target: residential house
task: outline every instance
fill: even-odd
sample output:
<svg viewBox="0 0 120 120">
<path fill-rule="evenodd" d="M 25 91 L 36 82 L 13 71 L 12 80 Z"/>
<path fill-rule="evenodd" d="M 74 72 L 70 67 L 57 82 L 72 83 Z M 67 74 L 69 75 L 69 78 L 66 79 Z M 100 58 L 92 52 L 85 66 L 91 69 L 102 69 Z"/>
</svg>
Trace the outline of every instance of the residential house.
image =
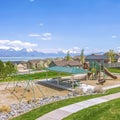
<svg viewBox="0 0 120 120">
<path fill-rule="evenodd" d="M 28 63 L 28 68 L 31 69 L 40 70 L 46 67 L 48 67 L 48 66 L 50 63 L 51 62 L 50 59 L 43 59 L 45 60 L 41 59 L 37 59 L 39 60 L 29 60 Z"/>
<path fill-rule="evenodd" d="M 18 72 L 23 70 L 23 71 L 28 69 L 27 66 L 27 62 L 23 61 L 12 61 L 12 62 L 15 66 L 17 68 Z"/>
<path fill-rule="evenodd" d="M 41 60 L 29 60 L 28 63 L 28 68 L 31 69 L 41 69 L 41 68 L 43 65 L 43 61 Z"/>
<path fill-rule="evenodd" d="M 88 55 L 86 58 L 87 63 L 88 62 L 95 61 L 102 64 L 107 63 L 109 63 L 109 60 L 107 55 L 105 54 L 101 55 L 97 54 L 91 54 L 93 55 Z M 116 55 L 115 58 L 115 62 L 120 62 L 120 56 L 118 55 Z"/>
<path fill-rule="evenodd" d="M 49 65 L 49 67 L 56 66 L 64 66 L 77 67 L 81 67 L 81 66 L 80 62 L 71 60 L 70 61 L 62 60 L 60 61 L 52 61 Z"/>
<path fill-rule="evenodd" d="M 73 59 L 75 61 L 79 61 L 80 63 L 81 59 L 80 61 L 80 56 L 74 56 Z"/>
<path fill-rule="evenodd" d="M 90 62 L 94 61 L 102 64 L 110 62 L 109 61 L 109 60 L 107 56 L 108 55 L 103 55 L 95 54 L 91 54 L 93 55 L 88 55 L 86 58 L 86 62 Z"/>
<path fill-rule="evenodd" d="M 116 57 L 118 63 L 120 63 L 120 55 L 119 53 Z"/>
</svg>

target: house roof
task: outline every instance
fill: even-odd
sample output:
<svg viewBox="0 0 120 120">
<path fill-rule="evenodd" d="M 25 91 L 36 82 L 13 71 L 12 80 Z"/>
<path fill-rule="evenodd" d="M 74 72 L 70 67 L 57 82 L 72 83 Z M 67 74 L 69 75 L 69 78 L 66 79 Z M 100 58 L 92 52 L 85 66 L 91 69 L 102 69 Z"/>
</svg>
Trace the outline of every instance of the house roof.
<svg viewBox="0 0 120 120">
<path fill-rule="evenodd" d="M 81 65 L 80 62 L 76 61 L 74 61 L 70 60 L 70 61 L 63 60 L 61 61 L 53 61 L 51 62 L 58 66 L 80 66 Z"/>
<path fill-rule="evenodd" d="M 90 71 L 79 68 L 75 67 L 70 67 L 58 66 L 54 66 L 52 67 L 46 68 L 46 70 L 54 71 L 59 72 L 61 72 L 73 74 L 84 74 L 89 72 Z"/>
<path fill-rule="evenodd" d="M 25 61 L 11 61 L 13 65 L 14 63 L 14 65 L 17 64 L 17 65 L 20 64 L 27 64 L 27 62 Z"/>
<path fill-rule="evenodd" d="M 119 53 L 116 57 L 118 60 L 120 58 L 120 54 Z"/>
<path fill-rule="evenodd" d="M 104 55 L 100 55 L 92 54 L 93 55 L 88 55 L 86 58 L 86 60 L 90 59 L 95 60 L 95 59 L 99 60 L 103 60 L 108 59 L 108 57 L 105 53 Z M 120 56 L 118 55 L 115 56 L 116 59 L 120 58 Z"/>
<path fill-rule="evenodd" d="M 86 60 L 90 59 L 94 60 L 92 59 L 98 59 L 99 60 L 104 59 L 102 60 L 107 59 L 107 56 L 105 55 L 88 55 L 86 58 Z"/>
<path fill-rule="evenodd" d="M 37 59 L 35 60 L 30 60 L 28 61 L 29 63 L 36 64 L 40 62 L 41 60 L 40 58 L 39 60 Z"/>
</svg>

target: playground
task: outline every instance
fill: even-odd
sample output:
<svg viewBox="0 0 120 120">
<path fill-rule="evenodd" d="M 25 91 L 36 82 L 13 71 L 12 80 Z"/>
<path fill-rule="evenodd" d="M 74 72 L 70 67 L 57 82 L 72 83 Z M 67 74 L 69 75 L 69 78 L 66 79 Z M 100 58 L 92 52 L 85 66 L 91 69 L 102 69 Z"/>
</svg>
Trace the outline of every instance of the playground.
<svg viewBox="0 0 120 120">
<path fill-rule="evenodd" d="M 114 75 L 107 70 L 108 69 L 104 67 L 99 65 L 98 63 L 94 62 L 84 66 L 85 67 L 84 69 L 74 68 L 64 67 L 60 67 L 48 68 L 48 70 L 55 71 L 59 72 L 58 73 L 58 77 L 57 75 L 56 78 L 49 79 L 44 80 L 40 80 L 36 81 L 30 80 L 20 82 L 14 81 L 16 82 L 0 83 L 0 98 L 2 98 L 0 101 L 0 105 L 8 104 L 7 105 L 18 103 L 27 102 L 28 102 L 32 100 L 36 100 L 42 98 L 50 97 L 55 96 L 63 96 L 68 95 L 71 91 L 71 89 L 74 90 L 75 86 L 80 87 L 81 84 L 89 85 L 94 87 L 99 85 L 103 87 L 115 85 L 120 84 L 120 77 Z M 71 73 L 72 75 L 71 76 L 61 77 L 60 76 L 60 72 L 61 72 Z M 105 80 L 101 85 L 98 80 L 100 79 Z M 76 86 L 76 82 L 80 84 L 78 84 Z M 66 88 L 70 88 L 70 89 L 66 89 Z"/>
<path fill-rule="evenodd" d="M 0 91 L 0 98 L 1 98 L 0 102 L 0 106 L 3 105 L 7 105 L 16 104 L 14 103 L 19 104 L 19 103 L 22 99 L 22 102 L 26 102 L 35 97 L 36 99 L 41 98 L 55 96 L 64 96 L 71 92 L 70 91 L 51 86 L 44 85 L 40 84 L 42 85 L 39 84 L 40 90 L 41 88 L 42 94 L 36 86 L 35 84 L 34 87 L 34 92 L 38 94 L 34 94 L 36 95 L 34 96 L 32 89 L 28 87 L 28 90 L 26 90 L 27 92 L 26 91 L 23 98 L 22 95 L 23 95 L 25 88 L 25 86 L 17 87 L 15 91 L 13 91 L 14 89 L 13 83 L 11 83 L 11 84 L 6 90 L 5 88 L 7 83 L 0 83 L 1 84 Z M 120 79 L 110 79 L 112 80 L 108 80 L 103 84 L 102 88 L 103 87 L 109 86 L 116 85 L 120 84 Z M 82 83 L 85 84 L 89 85 L 96 86 L 96 80 L 90 80 L 84 81 L 83 79 Z M 26 84 L 24 81 L 23 84 Z"/>
<path fill-rule="evenodd" d="M 66 89 L 72 91 L 74 91 L 75 88 L 84 88 L 82 87 L 83 85 L 86 90 L 89 86 L 91 89 L 92 85 L 94 87 L 98 85 L 101 85 L 102 87 L 114 85 L 115 83 L 115 85 L 120 83 L 119 80 L 120 80 L 120 76 L 119 75 L 115 75 L 108 70 L 104 65 L 100 65 L 99 63 L 95 62 L 91 62 L 89 63 L 85 63 L 83 67 L 84 68 L 68 67 L 56 66 L 48 68 L 47 69 L 47 70 L 52 71 L 58 72 L 58 76 L 55 77 L 45 81 L 40 81 L 43 83 L 47 85 L 54 86 L 59 88 Z M 60 74 L 61 73 L 63 72 L 71 74 L 70 75 L 65 77 L 61 77 Z"/>
<path fill-rule="evenodd" d="M 103 93 L 105 89 L 106 90 L 111 88 L 112 87 L 119 87 L 120 85 L 120 78 L 119 74 L 117 75 L 112 74 L 105 66 L 102 66 L 97 63 L 91 63 L 89 64 L 84 66 L 84 70 L 83 68 L 71 67 L 64 67 L 56 66 L 48 68 L 47 67 L 46 74 L 46 79 L 34 80 L 32 78 L 28 80 L 24 81 L 17 81 L 15 80 L 11 82 L 4 82 L 0 83 L 0 99 L 1 97 L 0 104 L 0 119 L 6 118 L 4 120 L 8 120 L 8 118 L 14 117 L 29 111 L 42 105 L 45 105 L 52 102 L 59 101 L 64 99 L 73 98 L 76 96 L 79 96 L 94 95 L 94 93 Z M 51 71 L 53 71 L 59 73 L 54 75 L 55 76 L 51 78 L 47 78 L 47 73 Z M 68 73 L 67 76 L 62 76 L 61 73 Z M 95 88 L 99 87 L 98 88 L 98 89 Z M 102 90 L 100 89 L 103 88 Z"/>
<path fill-rule="evenodd" d="M 1 105 L 5 105 L 18 104 L 23 102 L 27 102 L 31 100 L 36 100 L 42 98 L 56 96 L 63 96 L 69 93 L 67 90 L 62 90 L 64 89 L 55 88 L 50 86 L 40 85 L 42 84 L 37 84 L 37 85 L 31 82 L 29 86 L 28 84 L 28 87 L 26 87 L 28 83 L 24 82 L 17 83 L 17 87 L 16 87 L 14 82 L 11 82 L 8 86 L 7 84 L 9 83 L 0 83 L 0 99 L 1 97 L 0 103 L 0 107 Z M 7 85 L 7 89 L 6 87 Z"/>
</svg>

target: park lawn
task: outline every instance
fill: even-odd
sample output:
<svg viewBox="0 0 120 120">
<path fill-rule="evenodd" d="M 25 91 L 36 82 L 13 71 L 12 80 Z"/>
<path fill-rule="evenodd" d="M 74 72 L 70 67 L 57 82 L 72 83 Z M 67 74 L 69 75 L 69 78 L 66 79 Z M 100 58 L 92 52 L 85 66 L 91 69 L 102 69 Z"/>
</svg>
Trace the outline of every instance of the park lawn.
<svg viewBox="0 0 120 120">
<path fill-rule="evenodd" d="M 58 75 L 58 73 L 56 72 L 48 71 L 47 73 L 47 77 L 46 74 L 46 72 L 42 72 L 31 74 L 18 75 L 14 76 L 14 79 L 19 80 L 26 80 L 33 79 L 31 80 L 40 79 L 46 79 L 46 76 L 47 78 L 51 78 L 59 76 Z M 61 76 L 65 76 L 69 74 L 63 73 L 61 73 Z"/>
<path fill-rule="evenodd" d="M 31 80 L 44 79 L 46 79 L 46 72 L 39 72 L 39 73 L 25 74 L 18 75 L 14 75 L 5 80 L 1 80 L 0 82 L 4 82 L 7 81 L 5 82 L 10 81 L 18 81 Z M 56 72 L 48 71 L 47 74 L 47 78 L 53 78 L 58 76 L 58 73 Z M 66 76 L 71 75 L 66 73 L 61 73 L 60 76 Z"/>
<path fill-rule="evenodd" d="M 31 111 L 24 114 L 15 118 L 11 119 L 12 120 L 34 120 L 39 117 L 49 112 L 64 106 L 72 104 L 78 102 L 94 98 L 107 95 L 110 94 L 111 94 L 115 93 L 120 92 L 120 87 L 118 88 L 114 88 L 107 91 L 106 92 L 105 94 L 98 94 L 83 96 L 76 97 L 72 98 L 59 101 L 45 105 L 40 107 L 36 109 L 31 110 Z"/>
<path fill-rule="evenodd" d="M 120 68 L 108 68 L 109 71 L 113 73 L 120 73 Z"/>
<path fill-rule="evenodd" d="M 88 108 L 82 110 L 67 117 L 62 120 L 120 120 L 120 111 L 119 113 L 120 109 L 120 99 L 114 99 L 116 100 L 112 100 L 108 102 L 99 104 L 99 105 L 92 106 Z"/>
</svg>

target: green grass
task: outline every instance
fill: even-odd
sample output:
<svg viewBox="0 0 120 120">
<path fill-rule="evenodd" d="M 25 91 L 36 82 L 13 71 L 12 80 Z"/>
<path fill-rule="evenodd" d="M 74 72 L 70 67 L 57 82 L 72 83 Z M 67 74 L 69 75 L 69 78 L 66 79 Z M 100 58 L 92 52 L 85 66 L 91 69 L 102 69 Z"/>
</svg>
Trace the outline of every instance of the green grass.
<svg viewBox="0 0 120 120">
<path fill-rule="evenodd" d="M 78 102 L 94 98 L 110 94 L 120 92 L 120 88 L 116 88 L 108 90 L 105 94 L 97 94 L 93 95 L 81 96 L 77 97 L 64 100 L 52 103 L 45 105 L 33 110 L 22 115 L 12 119 L 13 120 L 34 120 L 39 117 L 49 112 L 61 107 L 72 104 Z"/>
<path fill-rule="evenodd" d="M 109 71 L 113 73 L 120 73 L 120 68 L 108 68 Z"/>
<path fill-rule="evenodd" d="M 14 79 L 19 80 L 25 80 L 34 79 L 32 80 L 39 79 L 45 79 L 46 77 L 46 72 L 41 72 L 39 73 L 30 74 L 20 75 L 14 76 Z M 48 73 L 47 71 L 47 76 L 48 78 L 57 77 L 58 73 L 57 72 L 53 72 L 49 71 Z M 61 73 L 61 77 L 62 76 L 68 75 L 69 74 Z"/>
<path fill-rule="evenodd" d="M 40 73 L 29 74 L 15 75 L 10 78 L 9 77 L 9 81 L 17 81 L 30 80 L 30 79 L 33 80 L 42 79 L 46 79 L 46 72 L 38 72 Z M 50 71 L 48 72 L 47 73 L 47 78 L 51 78 L 56 77 L 59 75 L 57 74 L 59 73 Z M 61 73 L 60 77 L 61 76 L 66 76 L 71 75 L 66 73 Z M 1 80 L 0 82 L 4 82 L 4 80 Z M 6 81 L 8 81 L 7 79 Z"/>
<path fill-rule="evenodd" d="M 63 119 L 66 120 L 120 120 L 120 111 L 119 113 L 120 109 L 120 99 L 114 99 L 116 100 L 112 100 L 108 102 L 99 104 L 100 105 L 96 105 L 82 110 L 69 116 L 66 118 Z"/>
</svg>

